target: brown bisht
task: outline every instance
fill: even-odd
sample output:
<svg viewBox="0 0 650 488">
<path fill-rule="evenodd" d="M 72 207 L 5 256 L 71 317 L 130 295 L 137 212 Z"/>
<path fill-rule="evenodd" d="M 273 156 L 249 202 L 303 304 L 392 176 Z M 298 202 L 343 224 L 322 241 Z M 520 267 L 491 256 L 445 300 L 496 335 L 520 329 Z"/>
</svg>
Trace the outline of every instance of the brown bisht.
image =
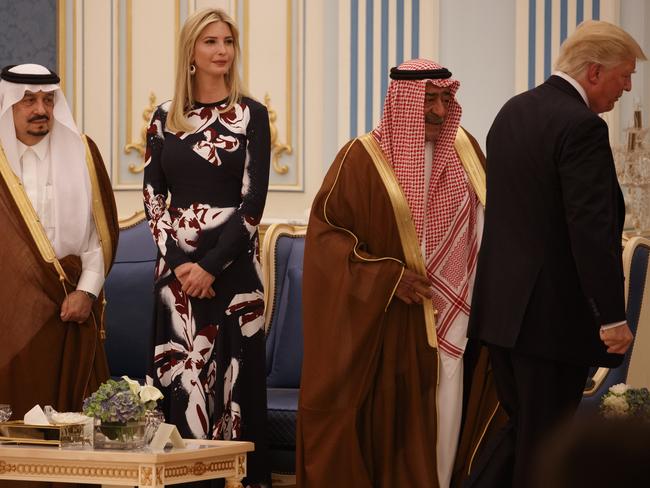
<svg viewBox="0 0 650 488">
<path fill-rule="evenodd" d="M 0 358 L 0 402 L 12 404 L 13 419 L 22 419 L 24 413 L 36 404 L 51 405 L 59 411 L 81 411 L 82 400 L 110 376 L 103 344 L 103 294 L 95 301 L 91 315 L 85 323 L 61 322 L 60 307 L 67 294 L 74 290 L 81 271 L 81 260 L 77 255 L 56 259 L 53 249 L 19 180 L 13 173 L 0 147 L 0 229 L 2 229 L 0 251 L 0 268 L 4 283 L 0 290 L 0 343 L 2 347 Z M 93 215 L 103 250 L 106 275 L 112 264 L 118 237 L 117 214 L 110 181 L 100 154 L 94 142 L 87 138 L 87 159 L 92 189 Z"/>
<path fill-rule="evenodd" d="M 304 354 L 298 419 L 296 473 L 299 488 L 315 488 L 336 486 L 375 487 L 416 486 L 438 487 L 436 462 L 438 358 L 431 304 L 409 305 L 392 298 L 405 264 L 424 275 L 424 268 L 408 205 L 389 165 L 372 136 L 366 135 L 349 143 L 338 153 L 313 204 L 305 246 L 303 285 Z M 476 368 L 478 391 L 469 401 L 459 451 L 466 458 L 457 462 L 455 483 L 459 483 L 497 405 L 490 379 L 486 380 L 486 356 L 481 354 L 482 368 Z M 467 171 L 470 181 L 478 178 Z M 476 149 L 475 141 L 465 140 Z"/>
</svg>

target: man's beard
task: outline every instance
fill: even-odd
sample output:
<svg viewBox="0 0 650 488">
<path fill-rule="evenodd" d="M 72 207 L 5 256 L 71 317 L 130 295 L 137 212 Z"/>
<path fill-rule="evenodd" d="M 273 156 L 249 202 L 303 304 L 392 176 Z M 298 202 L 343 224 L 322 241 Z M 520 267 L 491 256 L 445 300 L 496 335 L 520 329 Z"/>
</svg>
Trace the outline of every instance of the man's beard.
<svg viewBox="0 0 650 488">
<path fill-rule="evenodd" d="M 30 135 L 40 137 L 47 135 L 49 133 L 49 129 L 46 128 L 41 130 L 35 131 L 28 130 L 27 133 Z"/>
</svg>

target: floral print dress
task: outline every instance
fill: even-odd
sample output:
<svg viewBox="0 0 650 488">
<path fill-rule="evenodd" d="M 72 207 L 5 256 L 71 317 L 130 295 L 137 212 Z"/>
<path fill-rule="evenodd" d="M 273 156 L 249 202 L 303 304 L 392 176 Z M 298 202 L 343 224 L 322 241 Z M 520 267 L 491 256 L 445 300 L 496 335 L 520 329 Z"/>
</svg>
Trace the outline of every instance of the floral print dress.
<svg viewBox="0 0 650 488">
<path fill-rule="evenodd" d="M 186 117 L 195 128 L 190 132 L 171 133 L 165 129 L 169 101 L 157 108 L 148 129 L 143 188 L 146 216 L 159 252 L 155 269 L 154 342 L 148 380 L 164 393 L 163 407 L 167 421 L 176 425 L 183 437 L 208 439 L 247 440 L 255 442 L 255 452 L 249 454 L 247 480 L 251 487 L 269 485 L 266 426 L 264 307 L 259 254 L 258 224 L 262 215 L 267 192 L 270 156 L 270 139 L 268 113 L 264 105 L 245 97 L 226 113 L 218 113 L 226 107 L 226 100 L 212 104 L 196 104 Z M 216 278 L 212 286 L 216 297 L 200 299 L 185 295 L 173 270 L 187 261 L 197 263 Z M 165 203 L 170 193 L 170 205 Z"/>
</svg>

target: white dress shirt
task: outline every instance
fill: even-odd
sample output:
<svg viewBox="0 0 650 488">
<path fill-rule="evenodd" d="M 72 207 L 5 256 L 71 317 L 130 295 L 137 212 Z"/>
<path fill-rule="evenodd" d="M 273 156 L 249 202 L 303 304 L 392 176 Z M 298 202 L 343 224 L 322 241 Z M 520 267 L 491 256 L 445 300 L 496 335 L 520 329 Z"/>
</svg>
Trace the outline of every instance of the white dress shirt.
<svg viewBox="0 0 650 488">
<path fill-rule="evenodd" d="M 33 146 L 28 146 L 19 141 L 16 141 L 21 164 L 21 180 L 24 188 L 34 208 L 50 242 L 54 242 L 56 232 L 53 200 L 54 194 L 52 186 L 50 148 L 50 138 L 48 134 L 43 139 Z M 97 296 L 102 288 L 104 281 L 104 263 L 102 250 L 93 218 L 91 212 L 90 217 L 89 234 L 86 240 L 85 250 L 80 255 L 82 267 L 82 272 L 77 285 L 77 290 L 85 291 Z"/>
</svg>

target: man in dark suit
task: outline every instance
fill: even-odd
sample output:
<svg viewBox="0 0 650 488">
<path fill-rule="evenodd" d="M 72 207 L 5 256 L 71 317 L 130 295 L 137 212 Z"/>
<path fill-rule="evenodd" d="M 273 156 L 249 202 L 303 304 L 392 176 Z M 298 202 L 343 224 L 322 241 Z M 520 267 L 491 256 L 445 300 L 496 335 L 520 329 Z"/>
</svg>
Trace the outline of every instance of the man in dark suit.
<svg viewBox="0 0 650 488">
<path fill-rule="evenodd" d="M 488 344 L 500 402 L 510 417 L 507 426 L 476 462 L 469 486 L 529 487 L 528 474 L 538 441 L 565 416 L 573 413 L 580 401 L 590 365 L 617 366 L 633 339 L 625 318 L 621 239 L 625 211 L 608 137 L 608 125 L 597 114 L 611 110 L 623 91 L 629 91 L 637 59 L 647 59 L 630 34 L 607 22 L 588 21 L 580 25 L 562 46 L 555 73 L 544 84 L 508 100 L 497 116 L 487 137 L 487 198 L 485 228 L 479 256 L 468 335 Z"/>
</svg>

